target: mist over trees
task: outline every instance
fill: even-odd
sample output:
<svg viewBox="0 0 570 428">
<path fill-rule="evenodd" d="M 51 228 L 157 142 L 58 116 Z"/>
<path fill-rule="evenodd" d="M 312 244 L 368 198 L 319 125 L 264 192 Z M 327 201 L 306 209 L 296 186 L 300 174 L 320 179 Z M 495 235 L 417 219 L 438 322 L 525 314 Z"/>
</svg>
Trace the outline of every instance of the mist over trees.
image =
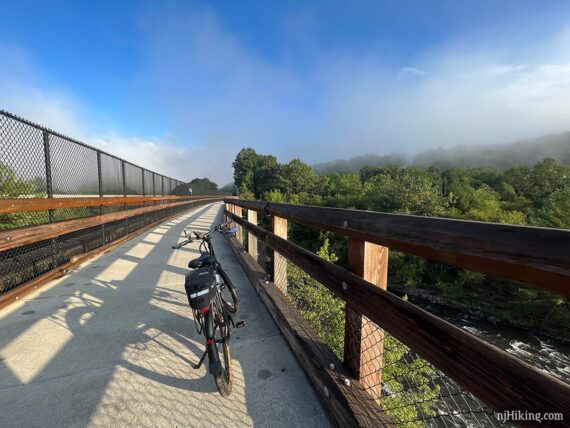
<svg viewBox="0 0 570 428">
<path fill-rule="evenodd" d="M 524 165 L 531 166 L 546 158 L 551 158 L 563 165 L 570 165 L 570 133 L 564 133 L 545 136 L 537 139 L 498 145 L 479 145 L 432 149 L 424 151 L 412 156 L 396 153 L 382 156 L 373 154 L 354 157 L 347 160 L 336 160 L 313 165 L 314 170 L 320 174 L 341 173 L 352 171 L 358 171 L 365 166 L 383 166 L 389 164 L 394 164 L 402 166 L 411 165 L 416 165 L 427 168 L 432 166 L 442 169 L 455 167 L 466 168 L 488 167 L 503 170 L 516 165 Z"/>
</svg>

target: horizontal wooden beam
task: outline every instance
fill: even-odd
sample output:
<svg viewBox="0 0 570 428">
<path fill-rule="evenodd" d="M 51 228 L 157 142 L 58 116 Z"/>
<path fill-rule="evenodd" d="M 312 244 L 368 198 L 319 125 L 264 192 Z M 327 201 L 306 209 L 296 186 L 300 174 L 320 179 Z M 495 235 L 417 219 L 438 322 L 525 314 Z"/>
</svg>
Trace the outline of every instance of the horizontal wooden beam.
<svg viewBox="0 0 570 428">
<path fill-rule="evenodd" d="M 77 219 L 39 225 L 7 230 L 0 232 L 0 252 L 32 243 L 54 238 L 58 236 L 110 222 L 124 219 L 142 214 L 187 204 L 191 204 L 205 200 L 211 202 L 222 199 L 220 198 L 208 198 L 202 199 L 151 206 L 132 209 L 106 214 Z"/>
<path fill-rule="evenodd" d="M 0 214 L 8 214 L 69 208 L 73 208 L 99 206 L 114 206 L 138 204 L 151 202 L 176 201 L 206 199 L 210 196 L 134 196 L 106 197 L 73 197 L 51 198 L 28 198 L 6 199 L 0 199 Z M 212 198 L 220 198 L 213 195 Z"/>
<path fill-rule="evenodd" d="M 256 202 L 257 209 L 302 224 L 337 233 L 348 237 L 370 242 L 435 261 L 443 262 L 452 265 L 529 284 L 565 296 L 570 296 L 570 230 L 510 225 L 429 217 L 425 217 L 323 207 Z M 233 200 L 227 202 L 242 206 L 250 205 L 250 201 Z"/>
<path fill-rule="evenodd" d="M 225 198 L 224 201 L 225 203 L 236 205 L 246 209 L 255 211 L 260 212 L 265 211 L 268 202 L 258 201 L 254 201 L 244 200 Z"/>
<path fill-rule="evenodd" d="M 496 411 L 515 410 L 534 412 L 560 412 L 570 416 L 570 385 L 555 378 L 439 318 L 392 294 L 375 286 L 356 275 L 323 259 L 308 251 L 236 216 L 227 211 L 227 215 L 266 244 L 313 277 L 356 310 L 369 318 L 405 344 Z"/>
</svg>

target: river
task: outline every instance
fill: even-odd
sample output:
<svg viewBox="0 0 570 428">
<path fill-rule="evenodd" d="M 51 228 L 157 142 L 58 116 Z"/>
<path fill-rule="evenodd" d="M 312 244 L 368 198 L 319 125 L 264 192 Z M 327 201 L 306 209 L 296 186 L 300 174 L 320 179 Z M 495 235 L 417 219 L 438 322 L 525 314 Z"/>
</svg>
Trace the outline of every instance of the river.
<svg viewBox="0 0 570 428">
<path fill-rule="evenodd" d="M 492 319 L 490 323 L 486 318 L 468 314 L 457 309 L 413 297 L 409 297 L 410 302 L 439 317 L 501 349 L 570 384 L 570 343 L 557 340 L 522 329 L 504 325 Z M 490 414 L 478 412 L 471 413 L 471 410 L 478 407 L 477 403 L 469 404 L 451 397 L 442 396 L 436 406 L 440 417 L 424 421 L 428 427 L 493 427 L 502 425 Z M 454 388 L 454 384 L 445 378 L 436 381 L 444 391 Z"/>
<path fill-rule="evenodd" d="M 427 311 L 436 315 L 505 351 L 570 384 L 570 343 L 560 341 L 525 330 L 504 325 L 499 322 L 492 323 L 483 318 L 464 313 L 458 310 L 434 303 L 409 297 L 411 302 Z"/>
</svg>

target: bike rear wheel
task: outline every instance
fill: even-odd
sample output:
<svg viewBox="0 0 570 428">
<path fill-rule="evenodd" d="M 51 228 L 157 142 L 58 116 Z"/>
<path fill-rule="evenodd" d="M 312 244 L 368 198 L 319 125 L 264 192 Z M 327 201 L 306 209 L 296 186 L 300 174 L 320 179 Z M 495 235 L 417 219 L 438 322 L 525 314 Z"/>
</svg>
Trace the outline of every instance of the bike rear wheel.
<svg viewBox="0 0 570 428">
<path fill-rule="evenodd" d="M 214 336 L 216 345 L 222 368 L 222 373 L 218 376 L 214 376 L 216 386 L 221 396 L 226 397 L 231 394 L 233 385 L 233 374 L 229 341 L 229 327 L 226 320 L 221 317 L 217 317 Z"/>
</svg>

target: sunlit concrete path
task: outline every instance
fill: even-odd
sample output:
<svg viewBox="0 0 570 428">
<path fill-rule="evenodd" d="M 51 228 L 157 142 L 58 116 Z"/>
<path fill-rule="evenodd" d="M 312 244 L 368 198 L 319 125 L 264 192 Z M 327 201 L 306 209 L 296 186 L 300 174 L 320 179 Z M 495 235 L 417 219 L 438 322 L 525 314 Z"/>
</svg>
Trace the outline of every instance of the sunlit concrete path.
<svg viewBox="0 0 570 428">
<path fill-rule="evenodd" d="M 329 422 L 307 378 L 221 236 L 214 237 L 215 251 L 239 290 L 242 303 L 238 318 L 247 321 L 244 329 L 234 331 L 231 343 L 234 363 L 234 389 L 230 398 L 223 398 L 217 393 L 213 379 L 203 366 L 199 371 L 192 368 L 202 354 L 204 339 L 196 333 L 184 291 L 183 282 L 187 261 L 198 253 L 197 244 L 175 251 L 170 248 L 179 238 L 185 225 L 205 232 L 214 221 L 221 221 L 221 204 L 212 204 L 195 210 L 158 226 L 106 254 L 92 260 L 66 276 L 0 312 L 0 427 L 118 426 L 328 426 Z"/>
</svg>

